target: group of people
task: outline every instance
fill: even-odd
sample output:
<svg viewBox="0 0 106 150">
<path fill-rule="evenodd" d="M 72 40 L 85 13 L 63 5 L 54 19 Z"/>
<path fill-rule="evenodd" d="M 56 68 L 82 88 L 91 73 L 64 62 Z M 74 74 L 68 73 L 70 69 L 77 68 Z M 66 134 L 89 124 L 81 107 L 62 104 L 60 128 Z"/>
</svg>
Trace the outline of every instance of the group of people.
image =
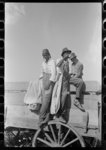
<svg viewBox="0 0 106 150">
<path fill-rule="evenodd" d="M 70 85 L 73 84 L 76 88 L 76 96 L 74 101 L 74 105 L 80 109 L 81 111 L 85 111 L 84 107 L 81 104 L 81 97 L 83 86 L 84 83 L 82 78 L 83 72 L 83 65 L 78 59 L 75 53 L 74 53 L 70 50 L 67 48 L 63 48 L 61 55 L 61 58 L 56 61 L 52 59 L 50 52 L 48 49 L 43 49 L 42 54 L 44 60 L 42 64 L 42 71 L 40 77 L 42 80 L 44 91 L 43 99 L 42 104 L 40 109 L 39 118 L 39 123 L 38 123 L 40 128 L 47 124 L 50 119 L 50 118 L 54 117 L 50 113 L 51 100 L 52 98 L 53 90 L 57 81 L 58 81 L 61 75 L 62 75 L 61 93 L 60 102 L 60 106 L 58 111 L 55 115 L 56 118 L 60 119 L 64 122 L 66 122 L 65 118 L 63 117 L 66 110 L 67 109 L 65 105 L 67 102 L 67 95 L 71 94 L 70 93 Z M 71 66 L 71 69 L 70 67 L 69 63 L 70 59 L 72 61 Z M 70 68 L 71 70 L 71 72 L 70 73 Z"/>
</svg>

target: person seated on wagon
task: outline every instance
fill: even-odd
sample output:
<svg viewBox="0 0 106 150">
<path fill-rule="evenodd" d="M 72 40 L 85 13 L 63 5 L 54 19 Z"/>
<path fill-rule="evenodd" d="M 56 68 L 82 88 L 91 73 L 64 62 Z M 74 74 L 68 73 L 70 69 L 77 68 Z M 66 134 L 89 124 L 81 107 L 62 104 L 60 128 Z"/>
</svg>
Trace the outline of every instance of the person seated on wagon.
<svg viewBox="0 0 106 150">
<path fill-rule="evenodd" d="M 42 103 L 40 110 L 39 116 L 39 120 L 38 125 L 39 127 L 43 127 L 44 124 L 45 126 L 48 122 L 50 117 L 50 109 L 52 94 L 54 86 L 56 79 L 56 64 L 55 62 L 51 57 L 50 53 L 48 49 L 43 49 L 42 55 L 44 59 L 44 60 L 42 64 L 42 69 L 41 73 L 40 78 L 42 78 L 43 87 L 44 91 Z"/>
<path fill-rule="evenodd" d="M 60 60 L 59 58 L 57 61 L 57 65 L 56 65 L 58 69 L 60 70 L 60 74 L 62 74 L 62 81 L 61 88 L 60 103 L 60 107 L 56 115 L 56 119 L 58 119 L 63 122 L 66 122 L 66 120 L 64 116 L 65 116 L 66 109 L 67 109 L 65 104 L 66 104 L 67 95 L 69 94 L 69 61 L 68 63 L 69 54 L 71 53 L 71 49 L 70 51 L 69 49 L 65 47 L 66 48 L 63 48 L 61 55 L 62 56 Z M 58 72 L 59 75 L 59 70 Z"/>
<path fill-rule="evenodd" d="M 82 91 L 84 82 L 83 81 L 82 77 L 83 73 L 83 65 L 77 58 L 76 54 L 75 53 L 71 53 L 70 57 L 69 58 L 72 62 L 71 67 L 71 71 L 69 83 L 74 85 L 76 88 L 76 99 L 74 101 L 74 105 L 80 109 L 81 110 L 85 112 L 85 110 L 81 104 L 80 102 L 81 98 Z"/>
</svg>

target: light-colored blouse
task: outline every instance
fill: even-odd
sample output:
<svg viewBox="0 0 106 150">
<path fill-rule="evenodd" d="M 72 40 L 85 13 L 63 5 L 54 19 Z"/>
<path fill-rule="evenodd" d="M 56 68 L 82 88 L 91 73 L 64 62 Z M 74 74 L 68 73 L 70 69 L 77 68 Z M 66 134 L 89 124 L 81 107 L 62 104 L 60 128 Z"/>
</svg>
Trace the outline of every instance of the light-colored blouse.
<svg viewBox="0 0 106 150">
<path fill-rule="evenodd" d="M 57 81 L 56 80 L 56 73 L 57 75 L 56 66 L 56 62 L 51 58 L 47 61 L 49 62 L 45 62 L 45 60 L 42 64 L 42 69 L 41 73 L 40 78 L 43 77 L 43 73 L 51 74 L 50 79 L 49 80 L 53 82 Z"/>
</svg>

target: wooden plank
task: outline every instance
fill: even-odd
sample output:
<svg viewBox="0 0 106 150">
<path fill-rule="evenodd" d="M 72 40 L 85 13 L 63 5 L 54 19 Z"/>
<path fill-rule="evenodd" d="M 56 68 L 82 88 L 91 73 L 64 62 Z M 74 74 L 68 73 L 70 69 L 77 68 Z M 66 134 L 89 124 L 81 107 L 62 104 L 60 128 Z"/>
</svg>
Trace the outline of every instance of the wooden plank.
<svg viewBox="0 0 106 150">
<path fill-rule="evenodd" d="M 84 115 L 86 114 L 78 109 L 70 109 L 69 118 L 69 122 L 72 123 L 78 123 L 85 126 Z M 90 125 L 97 127 L 98 127 L 98 112 L 95 110 L 87 110 L 87 111 L 89 114 L 89 122 L 88 127 L 89 125 L 92 126 Z"/>
<path fill-rule="evenodd" d="M 28 109 L 26 106 L 20 106 L 10 105 L 8 106 L 7 107 L 7 111 L 6 118 L 5 127 L 11 126 L 15 127 L 26 128 L 33 129 L 37 129 L 38 125 L 38 118 L 39 116 L 37 114 L 33 113 L 29 110 Z"/>
<path fill-rule="evenodd" d="M 34 118 L 36 119 L 29 118 L 19 117 L 10 117 L 6 120 L 5 124 L 5 128 L 10 127 L 22 128 L 27 129 L 32 129 L 37 130 L 38 129 L 38 125 L 37 122 L 38 124 L 38 119 Z"/>
<path fill-rule="evenodd" d="M 6 121 L 11 120 L 11 122 L 12 123 L 8 122 L 10 123 L 8 124 L 13 124 L 12 121 L 15 122 L 13 121 L 17 120 L 18 122 L 17 118 L 21 118 L 23 119 L 23 123 L 21 120 L 20 126 L 21 128 L 21 124 L 23 126 L 25 125 L 26 127 L 26 122 L 24 121 L 25 119 L 28 120 L 26 119 L 30 120 L 30 119 L 34 121 L 35 122 L 35 120 L 38 121 L 38 119 L 39 115 L 32 112 L 25 106 L 18 106 L 14 105 L 11 105 L 7 106 L 7 108 Z M 76 108 L 77 109 L 71 108 L 69 111 L 69 122 L 72 123 L 77 123 L 85 125 L 84 124 L 84 117 L 85 113 Z M 98 125 L 98 114 L 97 110 L 87 110 L 89 113 L 89 125 L 92 125 L 97 127 Z M 15 120 L 10 119 L 13 118 L 15 119 Z M 32 124 L 29 125 L 32 126 Z M 36 123 L 37 125 L 37 121 Z"/>
<path fill-rule="evenodd" d="M 6 82 L 5 85 L 5 90 L 8 91 L 27 91 L 28 86 L 29 84 L 29 82 Z M 93 92 L 101 90 L 100 87 L 99 83 L 96 81 L 84 81 L 84 85 L 85 91 L 95 91 Z M 72 84 L 70 87 L 71 92 L 72 91 L 76 91 L 76 89 Z"/>
<path fill-rule="evenodd" d="M 8 92 L 10 93 L 5 93 L 5 105 L 19 105 L 24 106 L 24 100 L 25 92 L 16 93 Z M 91 104 L 91 106 L 89 107 L 93 107 L 92 104 L 91 103 L 94 103 L 94 101 L 99 101 L 100 100 L 101 102 L 101 95 L 94 95 L 90 94 L 92 95 L 84 95 L 82 98 L 82 103 L 85 103 L 86 106 L 86 102 L 88 106 L 88 102 L 90 104 Z M 74 99 L 75 98 L 75 94 L 71 94 L 71 98 Z"/>
<path fill-rule="evenodd" d="M 16 93 L 10 92 L 9 93 L 5 93 L 5 105 L 17 105 L 24 106 L 25 104 L 24 105 L 24 100 L 25 92 Z"/>
<path fill-rule="evenodd" d="M 12 105 L 8 105 L 7 108 L 7 113 L 6 118 L 12 117 L 16 117 L 29 118 L 38 118 L 38 115 L 32 112 L 25 106 L 20 106 Z"/>
</svg>

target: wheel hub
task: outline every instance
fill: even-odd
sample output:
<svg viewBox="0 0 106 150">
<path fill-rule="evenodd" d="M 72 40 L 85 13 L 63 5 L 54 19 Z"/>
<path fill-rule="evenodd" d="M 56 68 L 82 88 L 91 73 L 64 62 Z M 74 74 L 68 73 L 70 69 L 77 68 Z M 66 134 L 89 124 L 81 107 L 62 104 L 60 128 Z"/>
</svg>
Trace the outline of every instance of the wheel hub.
<svg viewBox="0 0 106 150">
<path fill-rule="evenodd" d="M 61 147 L 61 145 L 57 143 L 53 143 L 53 147 Z"/>
</svg>

